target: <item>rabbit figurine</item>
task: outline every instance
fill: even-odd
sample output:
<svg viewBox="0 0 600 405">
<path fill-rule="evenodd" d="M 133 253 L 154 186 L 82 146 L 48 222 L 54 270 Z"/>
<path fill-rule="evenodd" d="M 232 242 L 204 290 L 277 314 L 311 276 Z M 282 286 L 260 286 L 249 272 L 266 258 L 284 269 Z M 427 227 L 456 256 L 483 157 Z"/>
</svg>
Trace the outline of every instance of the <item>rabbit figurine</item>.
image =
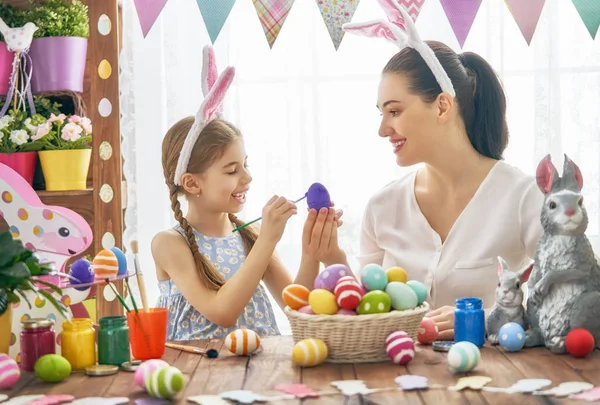
<svg viewBox="0 0 600 405">
<path fill-rule="evenodd" d="M 510 270 L 505 260 L 498 256 L 498 272 L 499 282 L 495 293 L 496 302 L 489 314 L 486 321 L 488 340 L 492 345 L 498 344 L 498 334 L 501 327 L 507 323 L 514 322 L 522 326 L 527 331 L 528 325 L 523 304 L 524 295 L 521 287 L 523 283 L 527 282 L 533 268 L 533 263 L 522 269 L 517 273 Z"/>
<path fill-rule="evenodd" d="M 531 327 L 526 333 L 526 347 L 545 345 L 553 353 L 566 353 L 565 338 L 570 330 L 577 328 L 587 329 L 594 337 L 596 345 L 600 347 L 600 268 L 590 243 L 585 234 L 589 222 L 581 193 L 583 181 L 579 168 L 565 154 L 564 161 L 563 176 L 559 177 L 549 154 L 538 165 L 536 177 L 538 185 L 545 195 L 544 203 L 541 213 L 541 222 L 544 232 L 537 245 L 534 267 L 528 283 L 530 293 L 527 302 L 527 318 Z"/>
</svg>

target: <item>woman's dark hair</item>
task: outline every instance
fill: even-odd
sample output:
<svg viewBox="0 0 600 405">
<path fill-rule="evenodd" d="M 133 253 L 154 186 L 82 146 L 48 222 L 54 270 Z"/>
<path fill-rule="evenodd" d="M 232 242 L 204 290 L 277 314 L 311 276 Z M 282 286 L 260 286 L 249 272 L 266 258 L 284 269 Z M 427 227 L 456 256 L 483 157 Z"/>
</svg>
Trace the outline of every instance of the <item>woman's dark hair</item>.
<svg viewBox="0 0 600 405">
<path fill-rule="evenodd" d="M 501 84 L 495 72 L 488 62 L 475 53 L 467 52 L 459 55 L 446 45 L 436 41 L 425 41 L 433 51 L 450 78 L 456 93 L 456 98 L 470 142 L 476 151 L 482 155 L 495 159 L 501 159 L 508 142 L 508 130 L 506 122 L 506 97 Z M 382 73 L 392 73 L 405 75 L 409 79 L 411 92 L 420 96 L 426 102 L 432 103 L 442 91 L 432 72 L 418 52 L 411 48 L 405 48 L 390 59 Z"/>
</svg>

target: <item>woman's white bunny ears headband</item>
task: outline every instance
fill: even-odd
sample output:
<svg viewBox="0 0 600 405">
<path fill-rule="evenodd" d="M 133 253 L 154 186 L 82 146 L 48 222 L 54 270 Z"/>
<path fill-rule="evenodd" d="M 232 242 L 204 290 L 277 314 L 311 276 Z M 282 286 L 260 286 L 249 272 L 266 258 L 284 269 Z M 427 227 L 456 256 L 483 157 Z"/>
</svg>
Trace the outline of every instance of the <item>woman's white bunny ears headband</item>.
<svg viewBox="0 0 600 405">
<path fill-rule="evenodd" d="M 455 90 L 449 77 L 432 50 L 420 37 L 417 31 L 412 19 L 402 6 L 398 4 L 397 0 L 377 0 L 385 12 L 389 21 L 380 20 L 376 20 L 360 23 L 348 23 L 343 25 L 344 31 L 354 34 L 370 37 L 379 37 L 384 38 L 397 45 L 401 49 L 408 47 L 415 49 L 419 53 L 434 75 L 442 90 L 454 97 L 455 95 Z"/>
<path fill-rule="evenodd" d="M 203 63 L 201 79 L 202 81 L 202 90 L 205 97 L 197 113 L 193 124 L 185 139 L 178 161 L 174 177 L 174 184 L 178 186 L 181 185 L 181 178 L 187 169 L 193 148 L 204 126 L 211 121 L 220 117 L 222 113 L 222 104 L 225 97 L 226 93 L 232 82 L 235 74 L 235 69 L 232 67 L 228 67 L 219 75 L 217 69 L 213 47 L 208 45 L 203 48 Z"/>
</svg>

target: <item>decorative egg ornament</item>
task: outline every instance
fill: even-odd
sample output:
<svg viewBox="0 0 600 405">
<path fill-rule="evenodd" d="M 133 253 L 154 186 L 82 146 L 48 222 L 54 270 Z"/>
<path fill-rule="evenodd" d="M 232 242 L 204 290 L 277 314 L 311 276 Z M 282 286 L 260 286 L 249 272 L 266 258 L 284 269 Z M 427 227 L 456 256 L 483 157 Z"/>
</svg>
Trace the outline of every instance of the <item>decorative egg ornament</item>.
<svg viewBox="0 0 600 405">
<path fill-rule="evenodd" d="M 304 306 L 299 309 L 298 308 L 298 313 L 299 312 L 310 315 L 316 315 L 310 306 L 311 305 L 306 305 L 308 306 Z"/>
<path fill-rule="evenodd" d="M 283 301 L 292 309 L 297 310 L 309 304 L 308 299 L 310 292 L 308 288 L 302 285 L 298 284 L 290 284 L 283 289 L 282 295 Z"/>
<path fill-rule="evenodd" d="M 7 355 L 2 353 L 0 356 L 0 389 L 7 389 L 11 387 L 19 380 L 20 376 L 20 370 L 19 366 L 16 361 Z"/>
<path fill-rule="evenodd" d="M 387 274 L 384 269 L 380 266 L 376 264 L 367 264 L 362 270 L 360 275 L 362 284 L 370 291 L 377 290 L 384 290 L 388 282 Z"/>
<path fill-rule="evenodd" d="M 92 265 L 89 261 L 84 258 L 80 258 L 74 262 L 71 266 L 68 274 L 78 280 L 70 280 L 70 284 L 89 284 L 93 282 L 95 277 Z M 76 287 L 74 288 L 80 291 L 84 291 L 90 287 Z"/>
<path fill-rule="evenodd" d="M 389 282 L 385 288 L 385 293 L 390 297 L 391 301 L 391 307 L 396 310 L 404 310 L 413 309 L 417 307 L 418 299 L 416 294 L 413 289 L 406 284 L 398 281 L 392 281 L 394 282 Z"/>
<path fill-rule="evenodd" d="M 322 184 L 318 183 L 313 183 L 309 188 L 307 192 L 307 204 L 309 208 L 314 209 L 318 211 L 322 208 L 328 208 L 331 206 L 331 202 L 330 195 L 327 189 Z"/>
<path fill-rule="evenodd" d="M 594 349 L 595 345 L 594 337 L 588 330 L 581 328 L 573 329 L 567 334 L 565 340 L 565 346 L 568 353 L 574 357 L 585 357 L 589 355 Z"/>
<path fill-rule="evenodd" d="M 92 266 L 95 274 L 95 281 L 105 280 L 107 278 L 113 278 L 118 275 L 119 265 L 118 260 L 116 256 L 112 251 L 108 250 L 101 250 L 95 257 L 92 262 Z"/>
<path fill-rule="evenodd" d="M 361 286 L 355 278 L 351 276 L 347 276 L 339 279 L 334 290 L 336 301 L 339 307 L 348 310 L 353 310 L 357 308 L 361 300 L 363 295 Z"/>
<path fill-rule="evenodd" d="M 439 334 L 439 331 L 435 321 L 429 318 L 423 318 L 421 322 L 419 331 L 417 337 L 418 342 L 422 344 L 430 344 L 436 340 Z"/>
<path fill-rule="evenodd" d="M 294 347 L 292 353 L 292 359 L 295 364 L 304 367 L 312 367 L 323 363 L 326 359 L 328 355 L 328 349 L 325 343 L 319 339 L 305 339 L 298 342 Z"/>
<path fill-rule="evenodd" d="M 406 365 L 415 357 L 415 349 L 414 342 L 410 336 L 405 332 L 401 331 L 391 332 L 386 339 L 385 343 L 386 347 L 386 351 L 393 363 L 401 365 Z"/>
<path fill-rule="evenodd" d="M 237 355 L 244 356 L 254 353 L 260 346 L 260 339 L 257 333 L 250 329 L 240 328 L 228 334 L 225 340 L 225 345 L 229 351 Z"/>
<path fill-rule="evenodd" d="M 408 277 L 407 273 L 403 268 L 399 267 L 393 267 L 388 269 L 387 268 L 386 273 L 388 278 L 388 282 L 396 281 L 399 282 L 405 283 L 408 281 Z"/>
<path fill-rule="evenodd" d="M 184 385 L 184 377 L 180 370 L 171 366 L 166 366 L 158 369 L 152 372 L 149 377 L 145 381 L 145 388 L 150 395 L 156 398 L 172 399 L 177 393 L 183 389 Z"/>
<path fill-rule="evenodd" d="M 115 254 L 118 262 L 118 273 L 117 273 L 119 276 L 124 275 L 127 273 L 128 266 L 127 265 L 127 260 L 125 255 L 124 252 L 117 247 L 113 247 L 109 249 Z"/>
<path fill-rule="evenodd" d="M 339 280 L 344 277 L 350 276 L 351 273 L 347 266 L 340 264 L 335 264 L 327 267 L 321 272 L 316 276 L 314 283 L 314 289 L 324 289 L 333 292 Z"/>
<path fill-rule="evenodd" d="M 358 308 L 357 307 L 357 312 L 359 315 L 363 315 L 381 313 L 389 312 L 391 307 L 391 300 L 389 296 L 384 292 L 379 290 L 375 290 L 367 293 L 362 299 Z"/>
<path fill-rule="evenodd" d="M 35 375 L 43 381 L 48 382 L 60 382 L 67 378 L 72 373 L 72 367 L 69 361 L 63 356 L 56 354 L 47 354 L 38 358 L 34 365 L 34 369 Z"/>
<path fill-rule="evenodd" d="M 422 283 L 418 281 L 414 280 L 406 281 L 406 285 L 410 287 L 415 293 L 418 299 L 417 304 L 417 306 L 419 306 L 427 299 L 429 292 L 427 287 Z"/>
<path fill-rule="evenodd" d="M 453 344 L 448 353 L 447 360 L 449 368 L 454 372 L 468 372 L 473 370 L 479 363 L 481 355 L 478 347 L 473 343 L 466 341 L 461 341 Z"/>
<path fill-rule="evenodd" d="M 338 307 L 335 295 L 331 292 L 327 290 L 323 289 L 315 289 L 310 292 L 309 297 L 309 304 L 314 313 L 320 315 L 333 315 L 338 311 Z"/>
<path fill-rule="evenodd" d="M 520 350 L 524 347 L 525 341 L 525 332 L 523 328 L 520 324 L 513 322 L 509 322 L 501 327 L 498 333 L 498 341 L 499 345 L 509 352 L 515 352 Z"/>
<path fill-rule="evenodd" d="M 153 359 L 142 362 L 136 370 L 134 376 L 135 383 L 140 387 L 144 387 L 144 382 L 150 375 L 154 371 L 160 368 L 166 367 L 170 366 L 166 361 L 158 359 Z"/>
</svg>

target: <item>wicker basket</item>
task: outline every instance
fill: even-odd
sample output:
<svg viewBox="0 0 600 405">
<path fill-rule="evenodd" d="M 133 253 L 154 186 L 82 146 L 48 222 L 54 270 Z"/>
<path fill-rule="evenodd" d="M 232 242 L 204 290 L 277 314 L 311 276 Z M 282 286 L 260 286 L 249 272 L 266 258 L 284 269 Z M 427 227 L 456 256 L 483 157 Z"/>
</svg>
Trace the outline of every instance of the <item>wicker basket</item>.
<svg viewBox="0 0 600 405">
<path fill-rule="evenodd" d="M 336 363 L 358 363 L 390 361 L 385 349 L 385 340 L 390 333 L 396 331 L 404 331 L 415 340 L 419 331 L 421 321 L 430 306 L 425 301 L 421 306 L 411 310 L 395 311 L 379 314 L 350 316 L 346 315 L 312 315 L 299 312 L 286 307 L 284 311 L 290 322 L 293 336 L 294 344 L 304 339 L 315 338 L 322 340 L 328 346 L 328 353 L 327 362 Z"/>
</svg>

